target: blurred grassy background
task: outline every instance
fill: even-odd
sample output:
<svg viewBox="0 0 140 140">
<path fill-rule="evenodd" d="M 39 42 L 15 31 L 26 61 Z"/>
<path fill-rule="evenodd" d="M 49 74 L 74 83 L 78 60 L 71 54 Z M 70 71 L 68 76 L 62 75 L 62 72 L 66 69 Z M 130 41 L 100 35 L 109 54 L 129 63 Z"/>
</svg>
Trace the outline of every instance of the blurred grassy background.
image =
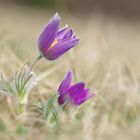
<svg viewBox="0 0 140 140">
<path fill-rule="evenodd" d="M 76 1 L 58 0 L 1 0 L 0 4 L 0 70 L 8 76 L 12 75 L 22 64 L 26 60 L 30 63 L 39 53 L 37 47 L 37 39 L 44 26 L 55 13 L 57 11 L 61 16 L 62 22 L 61 26 L 67 24 L 74 29 L 75 33 L 80 39 L 79 45 L 61 58 L 55 61 L 51 62 L 44 59 L 39 62 L 35 71 L 38 76 L 39 84 L 30 95 L 30 104 L 36 103 L 41 99 L 45 101 L 51 93 L 55 93 L 59 84 L 67 70 L 72 69 L 75 73 L 78 81 L 84 81 L 91 89 L 92 93 L 97 93 L 97 96 L 89 101 L 78 110 L 74 110 L 67 114 L 61 114 L 60 125 L 58 128 L 52 128 L 44 123 L 36 123 L 40 120 L 34 117 L 30 117 L 31 125 L 27 128 L 18 123 L 17 119 L 15 117 L 14 107 L 8 104 L 7 103 L 8 98 L 0 96 L 0 139 L 4 140 L 19 139 L 25 139 L 29 140 L 34 139 L 44 139 L 79 140 L 125 140 L 139 139 L 140 123 L 139 115 L 140 117 L 140 63 L 140 40 L 139 36 L 140 32 L 140 5 L 138 0 L 105 0 L 107 1 L 99 0 L 78 0 Z"/>
</svg>

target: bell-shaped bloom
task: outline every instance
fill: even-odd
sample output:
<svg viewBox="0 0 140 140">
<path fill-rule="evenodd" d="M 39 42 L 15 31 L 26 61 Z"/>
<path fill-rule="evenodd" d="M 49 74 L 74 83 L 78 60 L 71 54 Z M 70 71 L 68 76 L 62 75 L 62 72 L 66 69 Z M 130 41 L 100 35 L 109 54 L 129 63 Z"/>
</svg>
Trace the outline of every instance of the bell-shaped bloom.
<svg viewBox="0 0 140 140">
<path fill-rule="evenodd" d="M 77 39 L 73 33 L 73 31 L 72 29 L 68 29 L 68 26 L 63 27 L 65 28 L 60 29 L 59 26 L 60 22 L 60 18 L 58 14 L 56 13 L 54 16 L 45 28 L 41 34 L 38 41 L 38 46 L 41 53 L 46 59 L 53 60 L 58 58 L 76 45 L 78 44 L 79 40 L 80 39 Z"/>
<path fill-rule="evenodd" d="M 89 89 L 85 87 L 85 83 L 81 82 L 78 83 L 74 85 L 71 85 L 72 77 L 72 72 L 68 72 L 65 78 L 60 85 L 58 90 L 59 98 L 58 96 L 58 101 L 59 105 L 63 105 L 64 103 L 69 102 L 74 105 L 78 106 L 80 105 L 90 98 L 96 95 L 94 94 L 89 94 L 90 89 L 89 91 Z"/>
</svg>

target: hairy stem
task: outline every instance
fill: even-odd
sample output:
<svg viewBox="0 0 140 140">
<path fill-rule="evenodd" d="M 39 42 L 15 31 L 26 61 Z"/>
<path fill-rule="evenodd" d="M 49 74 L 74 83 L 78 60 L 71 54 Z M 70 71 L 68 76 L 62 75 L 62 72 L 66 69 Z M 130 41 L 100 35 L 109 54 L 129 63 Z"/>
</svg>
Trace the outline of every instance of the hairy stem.
<svg viewBox="0 0 140 140">
<path fill-rule="evenodd" d="M 20 115 L 24 113 L 25 113 L 25 105 L 22 103 L 20 103 L 19 106 L 19 110 L 18 114 Z"/>
<path fill-rule="evenodd" d="M 25 115 L 26 111 L 26 107 L 28 103 L 28 100 L 27 99 L 29 98 L 25 97 L 21 99 L 20 99 L 18 111 L 19 116 L 20 115 Z"/>
<path fill-rule="evenodd" d="M 32 70 L 37 62 L 44 56 L 40 55 L 39 55 L 33 62 L 30 66 L 31 71 Z"/>
</svg>

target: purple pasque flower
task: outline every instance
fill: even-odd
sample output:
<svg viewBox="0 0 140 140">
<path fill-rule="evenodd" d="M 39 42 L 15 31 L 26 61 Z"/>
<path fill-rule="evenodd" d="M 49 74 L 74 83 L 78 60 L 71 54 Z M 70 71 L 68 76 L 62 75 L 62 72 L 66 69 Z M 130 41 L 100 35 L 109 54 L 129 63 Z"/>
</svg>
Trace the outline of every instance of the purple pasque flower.
<svg viewBox="0 0 140 140">
<path fill-rule="evenodd" d="M 41 53 L 46 59 L 53 60 L 58 58 L 76 45 L 78 44 L 79 40 L 74 36 L 73 31 L 72 29 L 68 29 L 68 26 L 63 27 L 65 28 L 59 29 L 60 19 L 59 14 L 58 16 L 57 12 L 45 28 L 41 34 L 39 38 L 38 43 L 39 49 Z"/>
<path fill-rule="evenodd" d="M 80 106 L 78 105 L 80 105 L 90 98 L 96 95 L 94 94 L 89 94 L 89 91 L 91 91 L 87 88 L 85 88 L 85 83 L 81 82 L 78 83 L 74 85 L 71 85 L 72 77 L 72 72 L 68 72 L 65 78 L 60 85 L 58 90 L 59 98 L 58 96 L 58 101 L 59 105 L 61 105 L 65 103 L 66 101 L 70 102 L 74 105 Z"/>
</svg>

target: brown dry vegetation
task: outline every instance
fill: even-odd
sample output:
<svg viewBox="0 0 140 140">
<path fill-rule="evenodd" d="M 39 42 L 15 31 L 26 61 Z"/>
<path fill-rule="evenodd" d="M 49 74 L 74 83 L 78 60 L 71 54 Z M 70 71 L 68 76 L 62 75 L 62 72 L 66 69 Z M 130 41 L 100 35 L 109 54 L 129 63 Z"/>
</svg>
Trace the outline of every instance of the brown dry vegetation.
<svg viewBox="0 0 140 140">
<path fill-rule="evenodd" d="M 76 80 L 86 82 L 91 89 L 92 93 L 97 93 L 97 96 L 89 101 L 84 105 L 76 110 L 75 109 L 66 114 L 62 112 L 59 126 L 55 128 L 51 127 L 46 122 L 34 117 L 30 117 L 29 120 L 31 123 L 27 128 L 21 125 L 15 115 L 14 107 L 8 102 L 8 98 L 0 95 L 0 140 L 17 140 L 15 139 L 39 140 L 52 139 L 71 140 L 124 140 L 139 139 L 140 123 L 139 115 L 140 117 L 140 66 L 140 22 L 130 21 L 104 15 L 103 13 L 94 13 L 88 17 L 80 17 L 60 12 L 62 19 L 62 26 L 66 23 L 73 27 L 77 35 L 81 40 L 79 45 L 64 56 L 57 60 L 52 62 L 42 59 L 36 66 L 35 72 L 38 76 L 39 81 L 38 86 L 34 89 L 30 95 L 29 104 L 35 104 L 41 99 L 45 101 L 49 96 L 57 91 L 57 87 L 67 71 L 67 70 L 71 69 L 75 72 Z M 43 27 L 54 13 L 51 11 L 45 11 L 15 6 L 0 6 L 0 70 L 8 76 L 12 75 L 22 64 L 26 60 L 30 63 L 39 53 L 37 47 L 37 38 Z"/>
</svg>

